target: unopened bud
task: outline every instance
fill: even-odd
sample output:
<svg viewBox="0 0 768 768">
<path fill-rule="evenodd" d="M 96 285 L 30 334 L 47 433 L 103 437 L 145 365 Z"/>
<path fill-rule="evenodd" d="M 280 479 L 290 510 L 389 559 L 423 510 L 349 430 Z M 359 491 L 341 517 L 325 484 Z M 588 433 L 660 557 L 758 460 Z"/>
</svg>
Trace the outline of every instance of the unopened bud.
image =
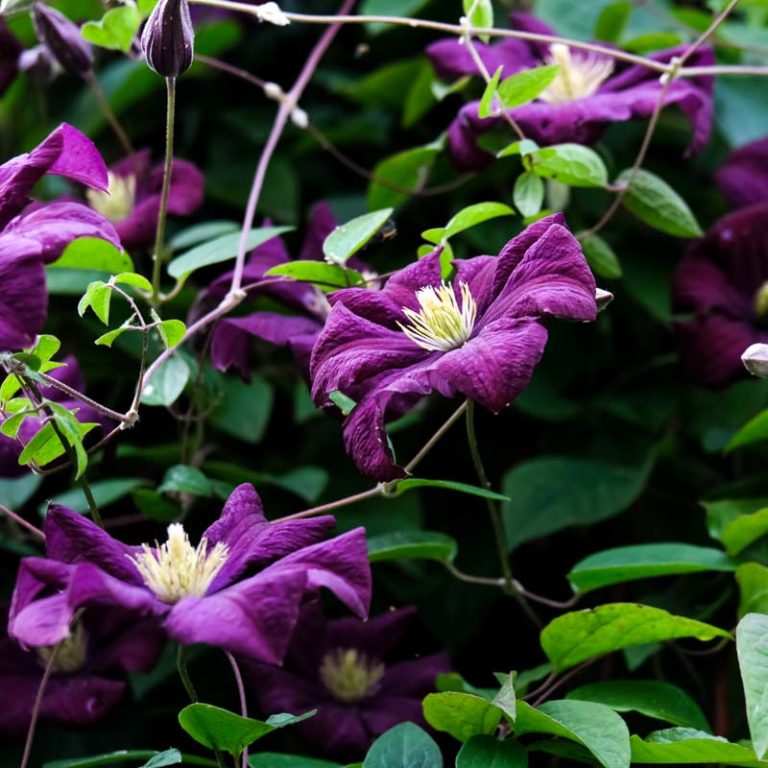
<svg viewBox="0 0 768 768">
<path fill-rule="evenodd" d="M 741 358 L 744 365 L 748 372 L 753 375 L 760 378 L 768 378 L 768 344 L 762 343 L 755 343 L 748 347 L 743 353 Z"/>
<path fill-rule="evenodd" d="M 40 43 L 46 47 L 54 60 L 68 73 L 78 76 L 85 76 L 91 71 L 93 62 L 93 52 L 90 44 L 83 38 L 79 27 L 60 12 L 42 3 L 36 3 L 33 8 L 33 18 L 36 31 Z"/>
<path fill-rule="evenodd" d="M 141 35 L 142 46 L 147 63 L 152 70 L 167 78 L 175 78 L 184 73 L 193 63 L 194 33 L 187 0 L 159 0 L 148 20 Z"/>
<path fill-rule="evenodd" d="M 22 52 L 18 59 L 18 67 L 19 71 L 27 73 L 33 80 L 41 84 L 48 84 L 62 71 L 60 66 L 51 55 L 47 47 L 42 45 L 39 45 Z"/>
<path fill-rule="evenodd" d="M 596 287 L 595 295 L 595 299 L 597 306 L 598 312 L 602 311 L 614 300 L 614 295 L 610 292 Z"/>
</svg>

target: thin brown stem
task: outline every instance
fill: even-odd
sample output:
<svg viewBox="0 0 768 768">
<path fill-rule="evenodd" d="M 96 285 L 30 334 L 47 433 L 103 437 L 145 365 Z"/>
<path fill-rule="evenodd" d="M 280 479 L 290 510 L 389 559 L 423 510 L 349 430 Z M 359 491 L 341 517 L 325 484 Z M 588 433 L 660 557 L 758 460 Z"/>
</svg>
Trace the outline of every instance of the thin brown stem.
<svg viewBox="0 0 768 768">
<path fill-rule="evenodd" d="M 464 401 L 441 426 L 404 468 L 406 473 L 411 474 L 416 467 L 426 456 L 431 451 L 434 446 L 450 428 L 454 423 L 460 419 L 467 409 L 468 405 L 468 401 Z"/>
<path fill-rule="evenodd" d="M 0 504 L 0 512 L 5 516 L 43 541 L 45 541 L 45 536 L 44 532 L 35 526 L 3 504 Z"/>
<path fill-rule="evenodd" d="M 247 700 L 242 676 L 236 660 L 230 652 L 225 652 L 234 673 L 240 701 L 241 716 L 247 719 L 248 715 Z M 246 745 L 243 751 L 242 756 L 242 768 L 248 768 L 248 749 Z"/>
<path fill-rule="evenodd" d="M 51 650 L 51 654 L 47 661 L 35 698 L 27 733 L 23 755 L 19 768 L 26 768 L 29 762 L 37 724 L 39 717 L 46 689 L 54 667 L 60 644 L 56 644 Z"/>
<path fill-rule="evenodd" d="M 129 138 L 111 107 L 108 99 L 97 77 L 93 72 L 89 72 L 85 77 L 86 80 L 91 89 L 98 106 L 104 115 L 122 148 L 126 155 L 135 159 L 135 150 Z"/>
</svg>

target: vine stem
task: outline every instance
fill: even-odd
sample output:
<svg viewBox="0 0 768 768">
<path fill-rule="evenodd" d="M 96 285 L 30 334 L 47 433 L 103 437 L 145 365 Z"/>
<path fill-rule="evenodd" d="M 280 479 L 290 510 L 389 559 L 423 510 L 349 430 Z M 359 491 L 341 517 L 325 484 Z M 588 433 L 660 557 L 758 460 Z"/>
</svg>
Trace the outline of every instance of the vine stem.
<svg viewBox="0 0 768 768">
<path fill-rule="evenodd" d="M 27 733 L 23 755 L 19 768 L 26 768 L 29 762 L 38 720 L 46 689 L 53 670 L 56 658 L 60 647 L 60 642 L 54 646 L 48 659 L 35 697 L 30 722 Z"/>
<path fill-rule="evenodd" d="M 486 505 L 489 512 L 494 532 L 495 541 L 504 579 L 505 591 L 511 595 L 517 593 L 507 553 L 505 531 L 499 510 L 494 500 L 486 498 Z M 474 413 L 475 409 L 474 401 L 466 400 L 466 431 L 469 448 L 473 464 L 482 488 L 487 489 L 491 487 L 479 450 L 475 427 Z"/>
<path fill-rule="evenodd" d="M 0 512 L 5 516 L 34 535 L 39 538 L 44 542 L 46 537 L 43 531 L 32 524 L 3 504 L 0 504 Z"/>
<path fill-rule="evenodd" d="M 247 248 L 248 236 L 253 224 L 266 173 L 273 155 L 289 119 L 295 116 L 298 102 L 315 71 L 322 57 L 340 29 L 340 25 L 331 22 L 310 53 L 290 91 L 282 98 L 268 138 L 258 162 L 246 208 L 230 292 L 236 294 L 241 290 Z M 344 0 L 338 14 L 341 18 L 352 9 L 355 0 Z"/>
<path fill-rule="evenodd" d="M 154 307 L 159 304 L 161 272 L 163 257 L 166 218 L 173 166 L 176 88 L 176 79 L 169 76 L 166 80 L 167 100 L 165 160 L 160 203 L 153 254 L 152 292 L 150 300 Z"/>
<path fill-rule="evenodd" d="M 241 715 L 244 719 L 248 717 L 248 712 L 246 695 L 242 675 L 236 660 L 230 652 L 225 652 L 234 673 L 240 701 Z M 246 746 L 243 751 L 242 756 L 242 768 L 248 768 L 248 747 Z"/>
<path fill-rule="evenodd" d="M 136 163 L 135 150 L 128 136 L 122 127 L 109 102 L 98 79 L 93 72 L 89 72 L 85 77 L 86 81 L 90 87 L 99 108 L 108 122 L 126 155 L 133 158 L 134 166 Z"/>
</svg>

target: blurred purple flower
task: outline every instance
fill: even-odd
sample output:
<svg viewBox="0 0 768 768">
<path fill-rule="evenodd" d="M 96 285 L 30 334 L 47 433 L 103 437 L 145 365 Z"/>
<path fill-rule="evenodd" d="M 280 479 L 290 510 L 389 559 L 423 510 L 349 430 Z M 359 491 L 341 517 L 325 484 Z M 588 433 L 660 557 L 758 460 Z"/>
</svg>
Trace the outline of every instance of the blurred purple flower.
<svg viewBox="0 0 768 768">
<path fill-rule="evenodd" d="M 571 142 L 586 144 L 595 142 L 609 123 L 648 118 L 656 107 L 662 88 L 658 72 L 636 65 L 626 66 L 622 62 L 589 52 L 584 52 L 557 44 L 505 40 L 493 45 L 475 44 L 479 54 L 491 74 L 503 65 L 503 78 L 533 67 L 551 63 L 560 65 L 561 71 L 551 86 L 534 101 L 508 111 L 527 137 L 543 145 Z M 477 170 L 487 166 L 494 157 L 478 143 L 483 134 L 504 122 L 502 117 L 479 118 L 478 113 L 479 100 L 464 105 L 449 129 L 448 144 L 453 158 L 459 167 Z M 689 152 L 699 151 L 708 142 L 711 130 L 713 77 L 703 76 L 675 80 L 668 89 L 664 105 L 678 104 L 692 124 L 693 137 Z M 457 39 L 437 41 L 426 49 L 438 76 L 448 79 L 480 74 L 466 48 Z M 555 34 L 548 26 L 525 13 L 511 13 L 511 26 L 516 29 L 545 34 Z M 707 48 L 701 48 L 688 60 L 691 67 L 714 64 L 713 52 Z M 684 46 L 649 55 L 655 61 L 666 62 L 686 51 Z"/>
<path fill-rule="evenodd" d="M 92 46 L 86 41 L 81 32 L 80 27 L 59 11 L 42 2 L 38 2 L 33 5 L 32 15 L 37 36 L 40 42 L 48 51 L 53 59 L 68 73 L 77 76 L 84 77 L 92 71 L 94 57 Z"/>
<path fill-rule="evenodd" d="M 224 371 L 234 367 L 244 379 L 250 377 L 249 354 L 252 337 L 280 346 L 290 345 L 299 366 L 307 372 L 312 348 L 331 310 L 327 295 L 313 285 L 294 281 L 274 282 L 274 278 L 263 279 L 265 274 L 272 267 L 291 261 L 283 238 L 273 238 L 252 251 L 245 266 L 243 281 L 244 286 L 257 285 L 264 280 L 263 286 L 249 292 L 253 299 L 270 298 L 295 314 L 284 314 L 274 311 L 262 310 L 240 317 L 224 318 L 218 322 L 212 336 L 211 349 L 212 364 L 219 370 Z M 299 260 L 323 260 L 322 244 L 337 223 L 329 205 L 320 202 L 312 209 L 304 242 L 299 256 Z M 228 272 L 218 278 L 200 295 L 192 313 L 193 319 L 218 304 L 229 290 L 233 272 Z M 351 268 L 357 269 L 369 276 L 374 273 L 362 262 L 354 256 L 348 263 Z"/>
<path fill-rule="evenodd" d="M 202 643 L 270 663 L 281 663 L 303 600 L 325 586 L 359 617 L 366 617 L 370 600 L 370 571 L 362 527 L 327 541 L 320 541 L 336 521 L 329 516 L 271 524 L 264 517 L 260 499 L 251 485 L 241 485 L 232 492 L 219 519 L 204 532 L 197 547 L 192 547 L 181 523 L 168 526 L 168 541 L 161 546 L 129 546 L 114 539 L 88 519 L 59 505 L 51 506 L 45 521 L 47 558 L 32 557 L 22 560 L 11 607 L 9 634 L 26 645 L 53 645 L 68 635 L 73 617 L 80 608 L 96 605 L 118 607 L 156 618 L 169 636 L 181 644 Z M 52 591 L 52 583 L 64 579 L 65 586 Z"/>
<path fill-rule="evenodd" d="M 564 225 L 563 215 L 557 214 L 538 221 L 504 246 L 498 257 L 484 256 L 455 261 L 456 273 L 452 284 L 442 281 L 439 250 L 396 273 L 379 292 L 353 288 L 337 291 L 330 298 L 334 308 L 312 352 L 311 371 L 314 401 L 321 406 L 331 406 L 330 394 L 337 390 L 358 402 L 344 424 L 345 445 L 362 471 L 382 482 L 403 476 L 403 470 L 394 463 L 385 428 L 387 417 L 434 391 L 447 398 L 460 394 L 498 413 L 525 389 L 547 343 L 546 315 L 588 322 L 596 318 L 595 283 L 578 242 Z"/>
<path fill-rule="evenodd" d="M 71 725 L 85 725 L 103 718 L 121 701 L 126 688 L 122 677 L 124 672 L 149 673 L 157 660 L 166 639 L 153 619 L 136 620 L 136 616 L 122 610 L 94 608 L 85 612 L 62 642 L 53 664 L 53 672 L 48 682 L 40 711 L 41 719 Z M 44 646 L 23 648 L 3 634 L 0 634 L 0 689 L 9 694 L 0 697 L 0 735 L 12 737 L 23 735 L 27 728 L 44 669 L 53 649 Z M 58 586 L 65 587 L 64 580 Z"/>
<path fill-rule="evenodd" d="M 108 170 L 108 190 L 90 190 L 86 194 L 89 205 L 113 223 L 124 247 L 129 250 L 149 247 L 153 245 L 160 207 L 161 191 L 164 168 L 162 163 L 152 165 L 150 149 L 144 149 L 110 166 Z M 193 163 L 174 157 L 168 204 L 168 214 L 186 216 L 195 212 L 203 202 L 204 177 Z"/>
<path fill-rule="evenodd" d="M 739 208 L 759 203 L 768 203 L 768 138 L 763 138 L 743 146 L 731 152 L 723 165 L 715 175 L 717 186 L 733 208 Z"/>
<path fill-rule="evenodd" d="M 317 708 L 317 714 L 295 727 L 295 732 L 323 755 L 347 761 L 361 759 L 374 738 L 401 722 L 410 721 L 423 725 L 422 698 L 434 690 L 437 675 L 451 670 L 447 654 L 443 653 L 407 660 L 396 660 L 399 648 L 415 613 L 414 609 L 394 610 L 364 622 L 353 619 L 326 620 L 316 600 L 304 607 L 282 667 L 256 663 L 245 663 L 244 672 L 263 715 L 279 712 L 302 712 Z"/>
<path fill-rule="evenodd" d="M 4 20 L 0 19 L 0 97 L 7 90 L 15 79 L 18 73 L 18 61 L 23 49 L 20 43 L 9 31 Z"/>
<path fill-rule="evenodd" d="M 675 324 L 682 362 L 696 380 L 706 386 L 720 388 L 746 375 L 741 359 L 742 353 L 754 343 L 768 341 L 768 204 L 757 204 L 738 210 L 719 219 L 703 237 L 692 244 L 677 268 L 672 287 L 672 306 L 675 313 L 685 317 Z"/>
<path fill-rule="evenodd" d="M 15 350 L 30 346 L 42 328 L 47 312 L 47 294 L 45 284 L 44 265 L 56 260 L 71 241 L 80 237 L 99 237 L 119 245 L 118 236 L 111 224 L 99 214 L 80 204 L 68 202 L 59 202 L 27 207 L 32 188 L 46 174 L 57 174 L 103 191 L 107 186 L 107 170 L 100 155 L 91 141 L 72 126 L 62 124 L 31 152 L 11 159 L 0 167 L 0 320 L 0 351 Z"/>
<path fill-rule="evenodd" d="M 24 447 L 44 425 L 43 417 L 26 417 L 15 440 L 0 433 L 0 477 L 17 477 L 28 472 L 28 468 L 19 464 L 18 459 Z M 109 428 L 110 421 L 104 419 L 103 415 L 90 406 L 68 395 L 52 385 L 40 387 L 40 393 L 45 399 L 57 402 L 69 410 L 74 412 L 81 423 L 95 422 L 100 424 L 103 429 Z M 48 375 L 85 394 L 85 381 L 75 356 L 69 355 L 62 360 L 63 366 L 50 371 Z M 4 421 L 0 413 L 0 424 Z"/>
</svg>

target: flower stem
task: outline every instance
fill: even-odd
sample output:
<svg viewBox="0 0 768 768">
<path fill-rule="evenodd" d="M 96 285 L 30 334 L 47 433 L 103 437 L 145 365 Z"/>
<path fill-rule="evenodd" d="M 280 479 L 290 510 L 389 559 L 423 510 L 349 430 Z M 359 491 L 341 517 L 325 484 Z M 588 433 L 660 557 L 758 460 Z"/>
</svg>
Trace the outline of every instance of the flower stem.
<svg viewBox="0 0 768 768">
<path fill-rule="evenodd" d="M 45 541 L 45 535 L 43 531 L 39 529 L 3 504 L 0 504 L 0 513 L 2 514 L 43 541 Z"/>
<path fill-rule="evenodd" d="M 505 590 L 510 595 L 516 594 L 513 576 L 506 550 L 506 538 L 502 519 L 496 502 L 491 499 L 486 499 L 486 505 L 488 509 L 493 527 L 497 550 L 504 578 Z M 466 431 L 471 456 L 481 487 L 489 489 L 490 483 L 480 454 L 476 435 L 474 419 L 474 402 L 466 400 Z"/>
<path fill-rule="evenodd" d="M 464 401 L 438 429 L 434 434 L 422 448 L 404 468 L 407 474 L 411 474 L 416 467 L 425 457 L 448 430 L 467 410 L 469 401 Z"/>
<path fill-rule="evenodd" d="M 242 717 L 247 718 L 248 714 L 247 702 L 243 680 L 237 661 L 231 653 L 226 652 L 227 657 L 233 670 L 238 690 Z M 248 749 L 246 745 L 243 751 L 242 756 L 242 768 L 248 768 Z"/>
<path fill-rule="evenodd" d="M 35 697 L 22 758 L 19 768 L 24 768 L 28 765 L 37 724 L 45 693 L 55 662 L 59 648 L 59 644 L 56 644 L 53 648 L 50 656 L 47 662 Z"/>
<path fill-rule="evenodd" d="M 163 256 L 165 233 L 165 227 L 173 164 L 175 117 L 176 78 L 166 78 L 167 96 L 166 132 L 165 161 L 160 203 L 153 254 L 153 267 L 151 303 L 156 306 L 159 302 L 161 271 Z"/>
<path fill-rule="evenodd" d="M 181 644 L 178 645 L 176 664 L 178 673 L 184 687 L 190 699 L 193 703 L 197 703 L 199 700 L 197 693 L 190 676 L 189 675 L 185 659 L 184 658 L 184 646 Z"/>
</svg>

